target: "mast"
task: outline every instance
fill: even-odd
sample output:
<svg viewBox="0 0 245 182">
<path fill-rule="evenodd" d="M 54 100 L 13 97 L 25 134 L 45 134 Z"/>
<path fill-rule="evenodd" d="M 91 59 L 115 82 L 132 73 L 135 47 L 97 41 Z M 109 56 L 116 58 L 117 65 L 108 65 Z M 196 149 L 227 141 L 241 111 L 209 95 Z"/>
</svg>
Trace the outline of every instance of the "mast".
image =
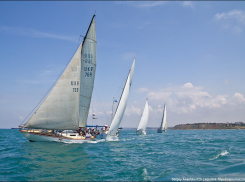
<svg viewBox="0 0 245 182">
<path fill-rule="evenodd" d="M 90 28 L 94 19 L 96 15 L 94 14 L 91 21 L 86 33 L 83 40 L 82 45 L 83 46 L 88 34 Z"/>
</svg>

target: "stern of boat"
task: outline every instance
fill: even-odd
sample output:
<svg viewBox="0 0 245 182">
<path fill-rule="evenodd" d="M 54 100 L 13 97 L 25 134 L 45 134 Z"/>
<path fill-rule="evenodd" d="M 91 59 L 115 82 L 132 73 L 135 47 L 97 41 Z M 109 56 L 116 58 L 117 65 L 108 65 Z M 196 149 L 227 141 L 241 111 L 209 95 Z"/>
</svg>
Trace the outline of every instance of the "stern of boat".
<svg viewBox="0 0 245 182">
<path fill-rule="evenodd" d="M 144 130 L 145 131 L 140 130 L 136 130 L 136 134 L 141 135 L 146 135 L 146 131 Z"/>
</svg>

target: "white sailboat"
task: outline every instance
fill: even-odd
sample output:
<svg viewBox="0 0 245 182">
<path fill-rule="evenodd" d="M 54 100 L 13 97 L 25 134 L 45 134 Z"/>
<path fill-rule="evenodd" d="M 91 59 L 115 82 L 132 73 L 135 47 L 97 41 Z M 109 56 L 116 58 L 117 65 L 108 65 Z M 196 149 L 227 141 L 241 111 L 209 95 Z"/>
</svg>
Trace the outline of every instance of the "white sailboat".
<svg viewBox="0 0 245 182">
<path fill-rule="evenodd" d="M 120 100 L 118 105 L 116 111 L 115 115 L 113 119 L 110 127 L 108 131 L 100 132 L 100 135 L 102 139 L 110 140 L 114 140 L 118 139 L 118 128 L 120 124 L 124 114 L 126 107 L 128 99 L 130 88 L 131 86 L 134 73 L 135 61 L 135 59 L 134 59 L 125 84 Z"/>
<path fill-rule="evenodd" d="M 166 103 L 164 106 L 163 115 L 161 123 L 160 128 L 158 128 L 157 133 L 162 133 L 167 131 L 166 115 Z"/>
<path fill-rule="evenodd" d="M 146 128 L 148 121 L 149 113 L 148 100 L 147 98 L 143 113 L 141 117 L 141 119 L 138 127 L 136 131 L 137 134 L 144 134 L 145 136 L 146 132 Z"/>
<path fill-rule="evenodd" d="M 93 136 L 83 136 L 73 130 L 78 130 L 86 127 L 88 115 L 94 83 L 96 67 L 96 50 L 97 46 L 95 24 L 95 15 L 94 15 L 84 38 L 77 50 L 75 54 L 57 82 L 48 95 L 36 111 L 25 124 L 20 131 L 29 141 L 61 141 L 84 140 L 96 138 Z M 72 130 L 71 132 L 67 131 L 66 133 L 62 132 L 55 132 L 61 130 Z"/>
</svg>

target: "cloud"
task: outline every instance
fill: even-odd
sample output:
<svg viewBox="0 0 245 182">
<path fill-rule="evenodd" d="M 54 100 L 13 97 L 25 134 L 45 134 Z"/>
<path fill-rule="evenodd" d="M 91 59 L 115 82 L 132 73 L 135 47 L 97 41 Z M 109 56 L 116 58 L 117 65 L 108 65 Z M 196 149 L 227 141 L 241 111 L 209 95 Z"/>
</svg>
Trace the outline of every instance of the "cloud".
<svg viewBox="0 0 245 182">
<path fill-rule="evenodd" d="M 218 13 L 214 16 L 214 20 L 219 21 L 221 24 L 222 28 L 227 29 L 231 29 L 236 32 L 242 32 L 245 27 L 245 12 L 241 10 L 233 10 L 226 13 L 224 12 L 222 13 Z"/>
<path fill-rule="evenodd" d="M 193 10 L 194 6 L 193 2 L 189 1 L 185 1 L 182 3 L 183 7 L 190 8 L 192 8 Z"/>
<path fill-rule="evenodd" d="M 42 38 L 47 38 L 63 40 L 75 42 L 77 42 L 77 37 L 71 36 L 65 36 L 49 33 L 43 32 L 33 29 L 24 28 L 20 27 L 11 27 L 1 26 L 0 29 L 0 31 L 4 31 L 8 33 L 18 35 L 31 37 Z"/>
<path fill-rule="evenodd" d="M 233 103 L 240 104 L 245 104 L 245 100 L 244 95 L 243 95 L 240 93 L 235 93 L 231 100 Z"/>
<path fill-rule="evenodd" d="M 129 116 L 130 115 L 136 114 L 137 115 L 141 115 L 141 110 L 140 109 L 135 107 L 132 105 L 130 106 L 132 107 L 127 107 L 125 111 L 125 115 Z"/>
<path fill-rule="evenodd" d="M 237 21 L 243 23 L 241 24 L 245 24 L 245 12 L 240 10 L 233 10 L 227 13 L 217 13 L 215 16 L 216 20 L 227 19 L 235 19 Z"/>
<path fill-rule="evenodd" d="M 239 93 L 235 93 L 235 95 L 231 98 L 233 99 L 228 100 L 229 96 L 230 95 L 219 95 L 215 97 L 213 97 L 207 92 L 203 91 L 203 88 L 199 87 L 195 87 L 192 83 L 187 83 L 180 86 L 175 86 L 166 88 L 159 92 L 155 92 L 153 91 L 148 93 L 148 97 L 154 109 L 158 110 L 159 108 L 164 109 L 163 108 L 163 103 L 166 103 L 173 113 L 183 114 L 195 112 L 196 110 L 209 109 L 213 109 L 224 108 L 225 105 L 228 105 L 232 103 L 234 106 L 234 102 L 236 104 L 245 103 L 245 99 L 243 95 Z M 161 103 L 160 107 L 159 106 Z"/>
<path fill-rule="evenodd" d="M 187 83 L 183 85 L 185 86 L 183 87 L 188 88 L 193 88 L 193 85 L 191 83 Z"/>
<path fill-rule="evenodd" d="M 150 98 L 154 100 L 164 99 L 168 99 L 170 95 L 171 97 L 172 93 L 173 92 L 157 92 L 151 91 L 153 92 L 149 92 L 147 96 Z"/>
</svg>

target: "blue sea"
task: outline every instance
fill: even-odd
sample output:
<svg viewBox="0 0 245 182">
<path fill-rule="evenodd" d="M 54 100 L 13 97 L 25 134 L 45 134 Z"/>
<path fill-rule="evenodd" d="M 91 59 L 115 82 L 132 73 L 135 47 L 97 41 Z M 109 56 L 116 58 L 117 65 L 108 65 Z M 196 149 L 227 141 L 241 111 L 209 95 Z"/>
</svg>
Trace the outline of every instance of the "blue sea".
<svg viewBox="0 0 245 182">
<path fill-rule="evenodd" d="M 245 130 L 169 130 L 165 133 L 157 133 L 156 130 L 148 130 L 146 136 L 137 136 L 134 130 L 121 130 L 119 141 L 109 142 L 101 140 L 85 143 L 67 143 L 45 142 L 30 142 L 21 135 L 18 130 L 12 129 L 0 129 L 0 180 L 3 181 L 245 181 Z"/>
</svg>

